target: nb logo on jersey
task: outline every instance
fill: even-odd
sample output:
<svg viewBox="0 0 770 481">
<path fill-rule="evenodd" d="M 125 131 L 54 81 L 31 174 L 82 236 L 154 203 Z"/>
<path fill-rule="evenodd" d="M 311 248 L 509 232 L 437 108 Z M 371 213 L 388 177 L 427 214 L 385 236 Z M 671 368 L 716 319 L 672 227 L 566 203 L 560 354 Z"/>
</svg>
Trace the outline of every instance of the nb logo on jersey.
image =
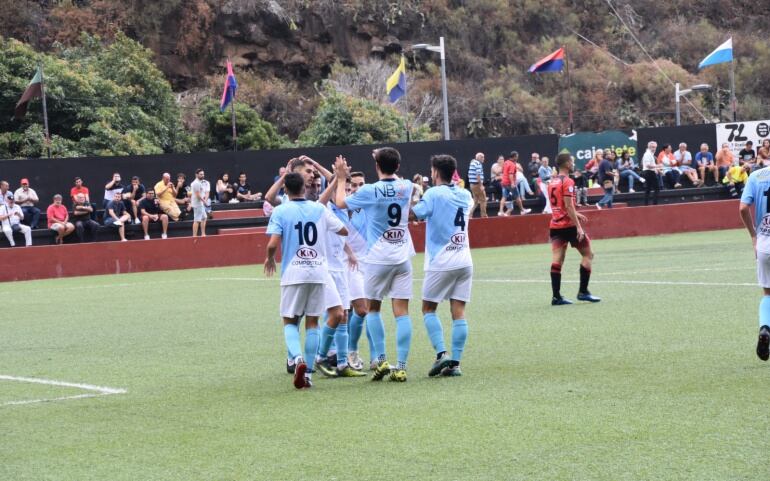
<svg viewBox="0 0 770 481">
<path fill-rule="evenodd" d="M 460 232 L 455 234 L 450 238 L 451 243 L 457 245 L 464 245 L 466 239 L 466 235 L 464 232 Z"/>
<path fill-rule="evenodd" d="M 396 228 L 397 229 L 390 229 L 383 232 L 382 237 L 387 241 L 393 243 L 399 243 L 404 240 L 405 234 L 405 230 Z"/>
<path fill-rule="evenodd" d="M 393 185 L 388 184 L 384 185 L 375 187 L 375 193 L 376 197 L 393 198 L 400 198 L 404 197 L 403 193 L 399 190 L 397 191 Z"/>
<path fill-rule="evenodd" d="M 296 256 L 302 259 L 316 259 L 318 256 L 317 252 L 314 249 L 310 248 L 305 247 L 298 249 L 296 253 Z"/>
</svg>

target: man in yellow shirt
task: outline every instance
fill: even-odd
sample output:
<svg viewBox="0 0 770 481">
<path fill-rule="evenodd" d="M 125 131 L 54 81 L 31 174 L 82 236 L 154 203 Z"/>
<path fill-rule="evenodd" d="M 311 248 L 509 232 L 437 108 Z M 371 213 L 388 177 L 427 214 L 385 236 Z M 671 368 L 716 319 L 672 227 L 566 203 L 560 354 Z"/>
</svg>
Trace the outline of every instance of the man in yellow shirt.
<svg viewBox="0 0 770 481">
<path fill-rule="evenodd" d="M 171 177 L 169 173 L 164 173 L 161 181 L 155 184 L 154 189 L 156 197 L 159 201 L 159 205 L 162 211 L 170 218 L 174 221 L 178 221 L 181 212 L 175 200 L 177 192 L 175 184 L 171 181 Z"/>
<path fill-rule="evenodd" d="M 732 197 L 736 197 L 740 196 L 747 181 L 751 170 L 751 166 L 748 162 L 742 165 L 736 160 L 728 170 L 722 182 L 728 189 Z"/>
</svg>

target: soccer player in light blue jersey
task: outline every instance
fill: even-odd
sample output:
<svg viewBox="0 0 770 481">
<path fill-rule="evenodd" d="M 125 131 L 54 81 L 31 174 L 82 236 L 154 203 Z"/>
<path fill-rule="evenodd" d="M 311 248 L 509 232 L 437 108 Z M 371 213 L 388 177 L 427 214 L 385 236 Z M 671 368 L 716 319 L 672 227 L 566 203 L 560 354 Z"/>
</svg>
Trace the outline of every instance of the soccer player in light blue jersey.
<svg viewBox="0 0 770 481">
<path fill-rule="evenodd" d="M 280 244 L 282 253 L 280 314 L 283 320 L 286 347 L 295 364 L 294 385 L 297 389 L 310 388 L 314 361 L 319 345 L 318 319 L 325 309 L 324 284 L 329 276 L 326 258 L 326 233 L 330 231 L 346 237 L 347 231 L 342 222 L 321 204 L 304 200 L 304 180 L 300 174 L 292 173 L 285 176 L 285 188 L 290 201 L 279 206 L 272 213 L 266 233 L 271 236 L 267 248 L 267 258 L 263 269 L 267 277 L 273 276 L 276 269 L 275 254 Z M 298 323 L 304 314 L 306 335 L 304 355 L 301 350 Z"/>
<path fill-rule="evenodd" d="M 368 311 L 367 302 L 364 292 L 364 279 L 363 274 L 365 267 L 363 260 L 366 256 L 367 246 L 365 237 L 366 227 L 366 215 L 363 209 L 358 208 L 349 211 L 350 220 L 347 226 L 349 233 L 347 240 L 348 245 L 358 259 L 357 267 L 352 269 L 348 270 L 348 282 L 351 301 L 351 309 L 348 323 L 349 329 L 349 346 L 348 361 L 351 367 L 359 370 L 363 369 L 363 363 L 359 351 L 359 341 L 365 325 L 367 339 L 369 343 L 370 359 L 370 369 L 376 369 L 376 359 L 373 353 L 373 344 L 368 324 L 363 324 Z M 354 194 L 365 185 L 365 174 L 358 171 L 350 173 L 350 191 L 348 195 Z"/>
<path fill-rule="evenodd" d="M 461 376 L 460 362 L 466 341 L 468 329 L 465 314 L 465 304 L 470 301 L 473 271 L 473 267 L 468 238 L 469 210 L 473 202 L 470 194 L 452 183 L 452 176 L 457 168 L 456 159 L 449 155 L 436 155 L 431 158 L 431 176 L 434 187 L 427 190 L 420 201 L 412 209 L 417 218 L 426 220 L 425 276 L 422 294 L 422 310 L 426 329 L 430 340 L 436 352 L 436 359 L 429 372 L 429 376 Z M 436 312 L 438 304 L 449 299 L 452 318 L 452 330 L 451 357 L 447 354 L 442 326 Z"/>
<path fill-rule="evenodd" d="M 400 153 L 395 149 L 387 147 L 373 151 L 379 182 L 362 186 L 354 195 L 346 197 L 344 183 L 338 183 L 335 203 L 341 209 L 362 209 L 366 215 L 366 236 L 367 250 L 365 260 L 364 285 L 365 295 L 369 302 L 369 310 L 366 319 L 373 342 L 378 364 L 372 376 L 372 381 L 379 381 L 389 374 L 392 381 L 402 382 L 406 381 L 407 360 L 411 343 L 412 327 L 408 311 L 409 300 L 412 295 L 412 269 L 410 260 L 414 251 L 408 227 L 408 222 L 413 186 L 410 181 L 399 179 L 396 174 L 400 165 Z M 392 370 L 386 356 L 384 326 L 380 315 L 382 300 L 387 295 L 391 297 L 396 324 L 397 352 L 398 365 Z M 344 158 L 338 158 L 335 164 L 336 172 L 348 172 Z"/>
<path fill-rule="evenodd" d="M 770 212 L 768 212 L 768 197 L 770 193 L 770 167 L 764 167 L 754 172 L 750 175 L 742 194 L 739 210 L 740 216 L 751 237 L 757 261 L 757 270 L 758 284 L 763 290 L 763 295 L 759 307 L 759 332 L 756 350 L 757 355 L 762 361 L 767 361 L 770 356 Z M 754 211 L 754 219 L 751 215 L 752 206 Z"/>
</svg>

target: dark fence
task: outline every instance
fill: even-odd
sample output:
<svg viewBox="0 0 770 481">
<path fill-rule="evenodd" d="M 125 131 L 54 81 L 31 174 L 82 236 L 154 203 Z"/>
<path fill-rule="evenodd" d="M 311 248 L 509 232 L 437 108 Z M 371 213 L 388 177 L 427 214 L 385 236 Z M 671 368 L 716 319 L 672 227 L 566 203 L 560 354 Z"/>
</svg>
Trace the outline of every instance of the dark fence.
<svg viewBox="0 0 770 481">
<path fill-rule="evenodd" d="M 712 153 L 716 153 L 716 124 L 701 124 L 676 127 L 643 128 L 637 131 L 639 158 L 640 160 L 647 147 L 647 143 L 653 140 L 657 142 L 659 150 L 666 144 L 672 144 L 673 150 L 677 150 L 679 143 L 684 142 L 688 145 L 687 149 L 694 155 L 699 151 L 700 144 L 704 142 L 708 143 Z"/>
</svg>

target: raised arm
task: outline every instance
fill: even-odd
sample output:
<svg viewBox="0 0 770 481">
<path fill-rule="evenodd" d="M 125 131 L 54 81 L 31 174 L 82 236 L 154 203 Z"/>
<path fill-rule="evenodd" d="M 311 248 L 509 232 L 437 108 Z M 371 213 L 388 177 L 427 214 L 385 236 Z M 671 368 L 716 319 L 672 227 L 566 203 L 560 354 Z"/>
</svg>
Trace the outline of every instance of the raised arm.
<svg viewBox="0 0 770 481">
<path fill-rule="evenodd" d="M 335 205 L 341 209 L 347 209 L 345 186 L 345 182 L 336 182 L 336 186 Z M 349 169 L 346 162 L 345 158 L 342 156 L 337 156 L 335 160 L 335 168 L 336 172 L 340 174 L 340 176 L 344 175 L 347 176 Z"/>
<path fill-rule="evenodd" d="M 326 178 L 327 182 L 330 182 L 333 175 L 334 174 L 313 159 L 305 155 L 299 156 L 299 158 L 311 163 L 322 175 Z"/>
<path fill-rule="evenodd" d="M 326 188 L 319 197 L 318 202 L 326 206 L 334 193 L 337 187 L 338 178 L 335 174 L 332 179 L 328 184 Z"/>
</svg>

